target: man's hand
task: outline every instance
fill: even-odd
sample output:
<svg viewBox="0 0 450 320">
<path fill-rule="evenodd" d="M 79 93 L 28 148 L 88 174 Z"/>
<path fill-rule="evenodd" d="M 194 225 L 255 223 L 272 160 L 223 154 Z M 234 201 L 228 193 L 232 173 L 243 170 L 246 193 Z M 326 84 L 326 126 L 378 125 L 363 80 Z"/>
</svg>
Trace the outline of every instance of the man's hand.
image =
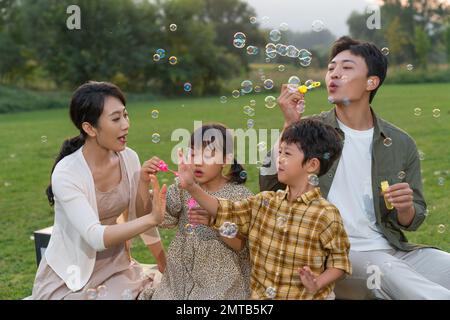
<svg viewBox="0 0 450 320">
<path fill-rule="evenodd" d="M 409 226 L 414 218 L 415 212 L 413 201 L 413 191 L 410 187 L 408 183 L 396 183 L 398 184 L 391 185 L 386 191 L 384 195 L 389 202 L 394 206 L 398 213 L 398 221 L 401 225 L 405 226 Z"/>
<path fill-rule="evenodd" d="M 308 292 L 313 294 L 317 292 L 320 288 L 317 282 L 317 277 L 311 270 L 308 266 L 304 266 L 303 268 L 299 268 L 298 270 L 300 275 L 300 278 L 304 286 L 307 290 Z"/>
<path fill-rule="evenodd" d="M 298 112 L 298 107 L 299 103 L 304 103 L 304 95 L 297 90 L 290 89 L 287 84 L 283 84 L 281 89 L 281 93 L 277 100 L 281 110 L 284 116 L 284 126 L 285 128 L 294 122 L 300 120 L 302 114 Z"/>
</svg>

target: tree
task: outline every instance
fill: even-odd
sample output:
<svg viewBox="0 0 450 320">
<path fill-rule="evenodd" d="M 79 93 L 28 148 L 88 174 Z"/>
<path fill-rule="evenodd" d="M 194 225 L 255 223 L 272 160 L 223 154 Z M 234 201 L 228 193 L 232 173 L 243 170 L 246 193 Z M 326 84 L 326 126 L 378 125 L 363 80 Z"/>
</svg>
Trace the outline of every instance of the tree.
<svg viewBox="0 0 450 320">
<path fill-rule="evenodd" d="M 421 27 L 417 26 L 415 29 L 415 39 L 414 37 L 415 50 L 419 66 L 426 70 L 428 65 L 428 60 L 427 56 L 428 56 L 431 46 L 431 42 L 426 33 Z"/>
</svg>

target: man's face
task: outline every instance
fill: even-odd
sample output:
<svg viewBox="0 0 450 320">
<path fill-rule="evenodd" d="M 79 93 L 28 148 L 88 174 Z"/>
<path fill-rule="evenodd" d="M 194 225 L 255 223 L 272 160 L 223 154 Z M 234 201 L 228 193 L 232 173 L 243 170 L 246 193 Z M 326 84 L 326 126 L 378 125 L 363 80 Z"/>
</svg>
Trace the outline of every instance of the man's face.
<svg viewBox="0 0 450 320">
<path fill-rule="evenodd" d="M 328 65 L 328 71 L 325 78 L 330 102 L 337 104 L 349 104 L 355 101 L 359 101 L 370 96 L 370 91 L 373 90 L 374 80 L 368 78 L 368 68 L 363 57 L 353 55 L 348 49 L 337 54 Z"/>
</svg>

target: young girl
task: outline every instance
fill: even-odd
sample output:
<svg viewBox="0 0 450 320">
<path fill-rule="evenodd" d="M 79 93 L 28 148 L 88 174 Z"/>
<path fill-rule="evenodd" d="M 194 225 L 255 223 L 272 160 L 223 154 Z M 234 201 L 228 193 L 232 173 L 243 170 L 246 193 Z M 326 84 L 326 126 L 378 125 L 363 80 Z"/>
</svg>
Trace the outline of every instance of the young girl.
<svg viewBox="0 0 450 320">
<path fill-rule="evenodd" d="M 248 249 L 243 240 L 237 238 L 231 239 L 221 237 L 218 231 L 205 225 L 190 225 L 189 220 L 189 207 L 192 207 L 192 200 L 189 193 L 179 188 L 179 182 L 177 177 L 175 183 L 168 188 L 166 211 L 164 222 L 158 227 L 163 228 L 170 228 L 177 227 L 178 231 L 169 248 L 168 252 L 167 265 L 160 284 L 156 289 L 151 288 L 144 290 L 139 299 L 175 299 L 179 300 L 236 299 L 247 299 L 250 294 L 249 284 L 250 276 L 250 266 Z M 233 142 L 232 137 L 228 130 L 221 124 L 209 124 L 198 129 L 191 135 L 191 158 L 190 165 L 196 180 L 203 189 L 213 196 L 236 200 L 242 199 L 253 194 L 243 184 L 246 180 L 246 173 L 233 157 Z M 224 169 L 231 160 L 233 164 L 227 175 L 223 174 Z M 154 173 L 158 171 L 159 158 L 154 157 Z M 206 135 L 214 130 L 217 134 L 209 139 Z M 191 211 L 200 211 L 203 209 L 195 208 Z"/>
</svg>

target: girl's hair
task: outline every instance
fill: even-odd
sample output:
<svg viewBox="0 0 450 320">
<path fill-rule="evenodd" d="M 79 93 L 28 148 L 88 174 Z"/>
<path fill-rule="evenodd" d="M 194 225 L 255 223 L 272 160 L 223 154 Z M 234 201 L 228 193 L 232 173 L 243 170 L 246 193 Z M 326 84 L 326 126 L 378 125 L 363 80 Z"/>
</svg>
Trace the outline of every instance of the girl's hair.
<svg viewBox="0 0 450 320">
<path fill-rule="evenodd" d="M 78 136 L 64 140 L 59 153 L 55 160 L 51 173 L 52 174 L 58 162 L 64 158 L 64 157 L 73 153 L 83 146 L 86 140 L 86 133 L 82 128 L 82 123 L 87 122 L 94 127 L 98 127 L 98 122 L 104 108 L 105 99 L 108 97 L 114 97 L 120 100 L 126 106 L 126 100 L 121 90 L 114 84 L 106 82 L 98 82 L 90 81 L 80 86 L 73 94 L 70 105 L 70 117 L 73 123 L 81 133 Z M 51 182 L 46 190 L 46 195 L 51 206 L 54 206 L 54 197 L 51 184 Z"/>
<path fill-rule="evenodd" d="M 211 124 L 206 124 L 194 131 L 191 136 L 190 144 L 191 148 L 203 148 L 207 147 L 220 148 L 224 158 L 228 155 L 233 154 L 233 137 L 229 129 L 225 125 L 218 123 L 209 123 Z M 242 184 L 246 182 L 247 176 L 243 166 L 237 162 L 236 158 L 233 158 L 230 170 L 227 177 L 231 183 Z"/>
</svg>

